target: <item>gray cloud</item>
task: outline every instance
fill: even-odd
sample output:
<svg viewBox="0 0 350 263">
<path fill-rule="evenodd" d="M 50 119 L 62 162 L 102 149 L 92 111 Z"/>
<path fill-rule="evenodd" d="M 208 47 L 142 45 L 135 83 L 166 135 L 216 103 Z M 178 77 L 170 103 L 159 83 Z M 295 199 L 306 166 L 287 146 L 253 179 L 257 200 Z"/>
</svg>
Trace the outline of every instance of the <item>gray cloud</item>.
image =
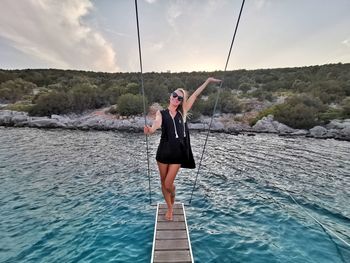
<svg viewBox="0 0 350 263">
<path fill-rule="evenodd" d="M 70 0 L 52 1 L 36 0 L 20 1 L 2 0 L 0 4 L 0 37 L 7 39 L 13 47 L 33 58 L 43 60 L 53 67 L 64 68 L 85 69 L 99 71 L 117 71 L 116 56 L 111 44 L 107 42 L 101 34 L 92 28 L 85 24 L 83 19 L 93 8 L 92 3 L 88 0 Z"/>
</svg>

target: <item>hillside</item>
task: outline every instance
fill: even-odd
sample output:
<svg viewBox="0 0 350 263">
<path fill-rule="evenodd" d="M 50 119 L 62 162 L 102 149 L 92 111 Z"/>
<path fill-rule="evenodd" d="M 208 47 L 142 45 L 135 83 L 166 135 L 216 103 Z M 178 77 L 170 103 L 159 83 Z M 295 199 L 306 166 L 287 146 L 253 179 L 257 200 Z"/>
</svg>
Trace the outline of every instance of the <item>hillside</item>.
<svg viewBox="0 0 350 263">
<path fill-rule="evenodd" d="M 217 112 L 231 114 L 237 120 L 253 123 L 258 119 L 269 114 L 273 114 L 277 120 L 294 128 L 308 128 L 320 124 L 324 124 L 333 119 L 341 119 L 350 118 L 350 64 L 343 64 L 339 63 L 308 67 L 229 71 L 224 74 L 220 71 L 213 72 L 151 73 L 144 73 L 144 85 L 148 106 L 155 102 L 166 105 L 170 92 L 177 88 L 185 88 L 191 92 L 209 76 L 215 76 L 224 80 Z M 25 70 L 0 70 L 0 104 L 3 109 L 26 111 L 33 116 L 50 116 L 54 114 L 80 113 L 86 111 L 114 105 L 112 112 L 119 115 L 136 115 L 143 112 L 140 82 L 140 75 L 136 73 L 111 73 L 50 69 L 27 69 Z M 211 115 L 216 96 L 217 87 L 211 86 L 205 90 L 201 99 L 196 103 L 192 113 L 192 122 L 202 114 Z"/>
</svg>

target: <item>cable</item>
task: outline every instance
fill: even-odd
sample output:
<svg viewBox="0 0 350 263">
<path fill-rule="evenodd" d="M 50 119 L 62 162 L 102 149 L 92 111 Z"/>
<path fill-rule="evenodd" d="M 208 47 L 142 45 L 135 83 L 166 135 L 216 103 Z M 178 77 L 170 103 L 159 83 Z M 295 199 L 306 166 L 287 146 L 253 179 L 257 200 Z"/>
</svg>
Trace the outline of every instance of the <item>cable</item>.
<svg viewBox="0 0 350 263">
<path fill-rule="evenodd" d="M 217 106 L 221 89 L 224 81 L 225 75 L 230 57 L 233 45 L 236 35 L 238 27 L 242 12 L 244 6 L 245 0 L 243 0 L 242 3 L 234 32 L 230 47 L 225 66 L 224 71 L 224 75 L 220 84 L 220 86 L 218 90 L 216 99 L 213 110 L 212 116 L 209 125 L 206 137 L 201 156 L 195 180 L 191 194 L 189 204 L 191 204 L 193 193 L 197 182 L 198 176 L 201 166 L 202 161 L 207 143 L 207 142 L 209 135 L 214 116 Z"/>
<path fill-rule="evenodd" d="M 139 54 L 140 68 L 140 72 L 141 86 L 143 101 L 143 108 L 144 122 L 146 126 L 147 124 L 146 112 L 145 93 L 144 88 L 143 73 L 142 60 L 141 45 L 139 25 L 138 13 L 137 0 L 135 0 L 135 4 L 136 20 L 137 26 L 138 46 Z M 149 199 L 150 205 L 152 201 L 151 192 L 150 166 L 149 155 L 149 151 L 148 136 L 149 135 L 145 134 L 146 147 L 147 161 L 147 169 L 149 184 Z"/>
</svg>

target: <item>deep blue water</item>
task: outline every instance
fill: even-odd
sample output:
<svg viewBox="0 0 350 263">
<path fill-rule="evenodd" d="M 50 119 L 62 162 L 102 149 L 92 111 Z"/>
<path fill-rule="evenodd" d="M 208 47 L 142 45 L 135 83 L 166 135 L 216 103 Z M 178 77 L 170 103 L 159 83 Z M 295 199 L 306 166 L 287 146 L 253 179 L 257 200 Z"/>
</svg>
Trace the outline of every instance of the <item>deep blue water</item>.
<svg viewBox="0 0 350 263">
<path fill-rule="evenodd" d="M 147 162 L 144 136 L 140 134 L 112 132 L 91 132 L 0 127 L 0 262 L 150 262 L 156 207 L 149 205 Z M 191 206 L 186 206 L 190 235 L 195 262 L 350 262 L 350 248 L 331 234 L 327 234 L 307 213 L 316 218 L 345 241 L 350 243 L 350 143 L 332 140 L 318 140 L 307 138 L 286 138 L 273 135 L 239 136 L 224 134 L 211 134 Z M 176 180 L 179 202 L 188 203 L 197 170 L 182 170 Z M 159 181 L 154 157 L 160 134 L 150 137 L 150 155 L 152 203 L 162 201 L 159 188 Z M 199 159 L 205 137 L 205 133 L 192 133 L 192 142 L 195 159 Z M 295 197 L 300 206 L 291 199 Z"/>
</svg>

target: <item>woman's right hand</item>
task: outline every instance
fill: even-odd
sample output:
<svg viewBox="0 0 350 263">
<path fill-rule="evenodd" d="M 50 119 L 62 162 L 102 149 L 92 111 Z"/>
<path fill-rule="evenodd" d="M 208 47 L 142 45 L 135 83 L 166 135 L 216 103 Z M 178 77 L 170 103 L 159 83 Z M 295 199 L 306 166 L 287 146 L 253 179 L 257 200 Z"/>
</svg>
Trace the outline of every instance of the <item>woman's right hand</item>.
<svg viewBox="0 0 350 263">
<path fill-rule="evenodd" d="M 152 133 L 152 128 L 149 126 L 145 125 L 144 128 L 144 134 L 149 135 Z"/>
</svg>

